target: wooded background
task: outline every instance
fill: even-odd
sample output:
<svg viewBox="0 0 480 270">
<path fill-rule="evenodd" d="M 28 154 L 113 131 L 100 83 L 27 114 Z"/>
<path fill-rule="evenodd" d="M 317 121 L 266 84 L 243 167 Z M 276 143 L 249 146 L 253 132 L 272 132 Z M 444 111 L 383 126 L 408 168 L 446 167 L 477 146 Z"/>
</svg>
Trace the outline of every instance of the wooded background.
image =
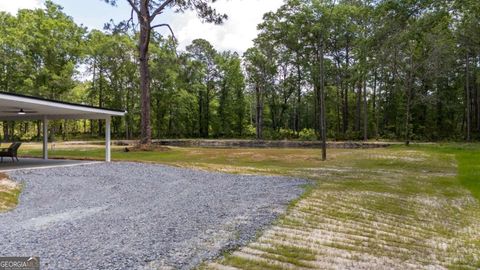
<svg viewBox="0 0 480 270">
<path fill-rule="evenodd" d="M 151 124 L 154 138 L 246 138 L 314 140 L 319 136 L 321 107 L 325 109 L 327 138 L 338 140 L 367 139 L 436 140 L 472 140 L 480 138 L 480 0 L 421 0 L 335 1 L 289 0 L 275 12 L 265 14 L 263 22 L 258 26 L 260 33 L 253 46 L 242 55 L 229 51 L 217 51 L 207 40 L 197 39 L 183 51 L 173 38 L 153 32 L 150 47 L 151 104 L 152 108 Z M 54 3 L 47 1 L 45 9 L 21 10 L 16 16 L 0 12 L 0 91 L 17 93 L 110 108 L 120 108 L 128 111 L 126 118 L 113 118 L 113 136 L 120 139 L 135 139 L 139 136 L 140 116 L 140 96 L 136 32 L 111 23 L 102 31 L 87 29 L 78 25 Z M 103 134 L 104 128 L 101 121 L 56 121 L 52 123 L 52 133 L 59 139 L 94 138 Z M 40 138 L 40 122 L 1 122 L 2 140 L 34 140 Z M 322 88 L 325 92 L 325 105 L 321 101 L 320 95 Z"/>
</svg>

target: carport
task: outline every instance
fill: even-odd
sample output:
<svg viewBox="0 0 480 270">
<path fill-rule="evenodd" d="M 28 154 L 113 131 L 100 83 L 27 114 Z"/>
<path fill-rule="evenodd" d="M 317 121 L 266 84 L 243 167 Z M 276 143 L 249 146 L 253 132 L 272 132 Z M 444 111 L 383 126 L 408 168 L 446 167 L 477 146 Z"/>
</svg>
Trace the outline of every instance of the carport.
<svg viewBox="0 0 480 270">
<path fill-rule="evenodd" d="M 105 161 L 110 162 L 111 158 L 111 116 L 124 116 L 126 112 L 122 110 L 109 109 L 85 105 L 40 98 L 3 92 L 0 92 L 0 121 L 23 121 L 42 120 L 43 142 L 43 159 L 48 161 L 48 124 L 49 120 L 62 120 L 71 119 L 75 120 L 84 119 L 105 119 Z"/>
</svg>

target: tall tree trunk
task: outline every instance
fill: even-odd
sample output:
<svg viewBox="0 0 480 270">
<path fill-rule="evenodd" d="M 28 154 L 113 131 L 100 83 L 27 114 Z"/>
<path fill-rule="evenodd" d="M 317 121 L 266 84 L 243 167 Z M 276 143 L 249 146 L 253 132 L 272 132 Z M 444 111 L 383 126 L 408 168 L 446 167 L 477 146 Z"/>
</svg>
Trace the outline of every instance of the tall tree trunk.
<svg viewBox="0 0 480 270">
<path fill-rule="evenodd" d="M 89 128 L 90 136 L 92 136 L 93 138 L 94 132 L 94 120 L 90 119 L 89 121 L 90 123 L 89 127 L 90 129 Z"/>
<path fill-rule="evenodd" d="M 340 108 L 342 100 L 341 91 L 341 82 L 340 74 L 337 74 L 336 79 L 336 123 L 336 139 L 338 139 L 338 136 L 341 132 L 341 108 Z"/>
<path fill-rule="evenodd" d="M 405 145 L 409 147 L 410 141 L 410 118 L 411 100 L 413 84 L 413 68 L 414 70 L 413 63 L 413 53 L 412 51 L 410 58 L 410 69 L 408 75 L 407 88 L 406 99 L 407 97 L 406 105 L 405 126 Z"/>
<path fill-rule="evenodd" d="M 130 122 L 130 108 L 129 104 L 130 98 L 130 87 L 128 87 L 127 90 L 126 97 L 127 97 L 125 101 L 126 101 L 126 108 L 129 113 L 126 114 L 125 119 L 125 136 L 126 140 L 130 140 L 131 139 L 130 132 L 131 127 Z"/>
<path fill-rule="evenodd" d="M 480 126 L 478 125 L 479 121 L 478 117 L 479 113 L 478 98 L 477 83 L 476 72 L 476 65 L 473 66 L 472 86 L 472 96 L 473 94 L 472 101 L 472 108 L 473 106 L 472 115 L 472 130 L 474 126 L 476 130 L 476 131 L 480 131 Z M 474 58 L 474 64 L 476 59 L 477 58 Z"/>
<path fill-rule="evenodd" d="M 203 89 L 201 89 L 199 95 L 199 99 L 198 103 L 199 109 L 199 137 L 203 137 L 204 133 L 204 93 Z"/>
<path fill-rule="evenodd" d="M 9 135 L 9 125 L 8 121 L 4 121 L 2 122 L 3 132 L 3 141 L 8 141 Z"/>
<path fill-rule="evenodd" d="M 156 134 L 157 138 L 160 138 L 162 133 L 162 126 L 164 115 L 164 111 L 161 107 L 159 98 L 155 98 L 155 106 L 157 110 L 156 117 Z"/>
<path fill-rule="evenodd" d="M 97 77 L 96 79 L 97 73 L 97 61 L 95 57 L 94 56 L 93 63 L 93 69 L 92 86 L 92 90 L 94 94 L 95 95 L 91 95 L 91 103 L 94 104 L 95 104 L 96 86 Z M 90 136 L 93 136 L 94 132 L 94 125 L 93 121 L 95 120 L 90 119 Z"/>
<path fill-rule="evenodd" d="M 471 141 L 471 94 L 469 78 L 470 76 L 469 72 L 470 73 L 469 69 L 470 61 L 469 53 L 467 51 L 466 56 L 465 77 L 465 81 L 466 101 L 466 126 L 467 132 L 466 139 L 467 141 Z"/>
<path fill-rule="evenodd" d="M 375 67 L 374 76 L 373 90 L 372 103 L 372 112 L 374 121 L 374 135 L 377 140 L 378 137 L 378 130 L 377 111 L 377 83 L 378 75 L 377 70 Z"/>
<path fill-rule="evenodd" d="M 172 106 L 169 106 L 169 110 L 168 108 L 169 113 L 168 128 L 168 135 L 170 136 L 174 135 L 173 132 L 173 115 Z"/>
<path fill-rule="evenodd" d="M 317 135 L 318 134 L 320 137 L 320 119 L 319 98 L 319 85 L 318 81 L 316 81 L 315 83 L 314 81 L 314 116 L 313 120 L 314 124 L 314 129 Z M 318 79 L 320 71 L 319 70 L 315 71 L 318 73 L 317 78 Z M 322 138 L 318 137 L 319 140 Z"/>
<path fill-rule="evenodd" d="M 363 92 L 363 134 L 363 140 L 367 141 L 368 139 L 368 112 L 367 93 L 367 84 L 366 79 L 364 79 Z"/>
<path fill-rule="evenodd" d="M 220 129 L 218 132 L 217 136 L 219 135 L 224 138 L 226 134 L 229 133 L 230 128 L 228 127 L 227 126 L 227 117 L 226 112 L 229 105 L 228 103 L 227 105 L 228 93 L 229 95 L 226 84 L 226 80 L 223 80 L 221 85 L 220 96 L 218 111 L 218 114 L 220 118 Z"/>
<path fill-rule="evenodd" d="M 349 81 L 349 72 L 350 52 L 349 43 L 347 37 L 347 44 L 345 49 L 346 53 L 346 57 L 345 59 L 346 63 L 345 76 L 344 74 L 343 78 L 345 81 L 344 91 L 343 98 L 344 96 L 343 105 L 343 133 L 345 137 L 347 130 L 348 132 L 349 118 L 349 106 L 348 101 Z"/>
<path fill-rule="evenodd" d="M 317 120 L 319 123 L 320 137 L 322 144 L 322 159 L 324 162 L 327 158 L 326 129 L 326 121 L 325 98 L 325 86 L 324 53 L 324 45 L 322 40 L 319 40 L 319 47 L 317 51 L 317 59 L 319 67 L 318 74 L 318 87 L 316 87 L 316 103 L 318 107 L 318 116 Z"/>
<path fill-rule="evenodd" d="M 263 103 L 262 92 L 258 84 L 257 84 L 255 88 L 256 98 L 256 139 L 260 140 L 263 139 Z"/>
<path fill-rule="evenodd" d="M 149 45 L 151 36 L 150 19 L 148 1 L 142 0 L 140 6 L 140 13 L 137 14 L 140 25 L 140 35 L 138 47 L 139 53 L 140 86 L 141 96 L 141 117 L 140 140 L 140 144 L 147 145 L 151 144 L 151 125 L 150 121 L 151 115 L 150 92 L 150 81 L 149 58 Z"/>
<path fill-rule="evenodd" d="M 397 64 L 398 54 L 398 49 L 396 46 L 394 49 L 394 58 L 393 63 L 392 80 L 391 89 L 389 95 L 389 99 L 388 104 L 389 110 L 391 110 L 396 100 L 395 97 L 397 92 L 398 82 L 397 84 L 398 67 L 397 69 L 398 63 Z M 396 137 L 400 138 L 399 129 L 400 131 L 401 127 L 397 127 L 397 117 L 396 112 L 394 109 L 393 111 L 392 111 L 394 114 L 392 118 L 394 122 L 395 126 L 395 133 Z M 387 127 L 390 123 L 390 118 L 387 118 L 387 120 L 385 124 Z M 390 114 L 386 113 L 387 117 Z"/>
<path fill-rule="evenodd" d="M 477 110 L 477 125 L 478 131 L 480 134 L 480 80 L 479 82 L 477 78 L 479 78 L 480 74 L 477 72 L 479 71 L 478 64 L 476 64 L 475 67 L 475 73 L 474 77 L 475 83 L 475 89 L 477 100 L 476 98 Z M 477 59 L 476 63 L 480 63 L 480 53 L 477 58 Z"/>
<path fill-rule="evenodd" d="M 301 97 L 301 71 L 298 56 L 298 52 L 297 55 L 297 84 L 296 103 L 294 109 L 294 130 L 297 134 L 298 136 L 300 129 L 300 117 Z"/>
<path fill-rule="evenodd" d="M 10 124 L 9 132 L 10 136 L 9 138 L 11 142 L 15 141 L 15 126 L 16 122 L 15 121 L 11 121 Z"/>
<path fill-rule="evenodd" d="M 99 92 L 98 101 L 99 107 L 103 107 L 103 91 L 104 93 L 103 84 L 103 69 L 101 66 L 99 69 Z M 103 133 L 103 120 L 99 119 L 98 122 L 98 136 L 101 137 L 102 137 Z"/>
<path fill-rule="evenodd" d="M 362 80 L 359 80 L 357 84 L 356 103 L 355 123 L 354 128 L 356 133 L 357 131 L 359 136 L 360 134 L 360 129 L 362 114 L 362 98 L 363 84 Z"/>
<path fill-rule="evenodd" d="M 36 120 L 37 133 L 36 140 L 39 141 L 41 140 L 41 122 L 39 119 L 37 122 Z"/>
<path fill-rule="evenodd" d="M 205 120 L 204 133 L 204 137 L 207 138 L 209 137 L 210 116 L 210 99 L 212 87 L 213 87 L 210 82 L 208 83 L 207 84 L 207 88 L 205 104 Z"/>
</svg>

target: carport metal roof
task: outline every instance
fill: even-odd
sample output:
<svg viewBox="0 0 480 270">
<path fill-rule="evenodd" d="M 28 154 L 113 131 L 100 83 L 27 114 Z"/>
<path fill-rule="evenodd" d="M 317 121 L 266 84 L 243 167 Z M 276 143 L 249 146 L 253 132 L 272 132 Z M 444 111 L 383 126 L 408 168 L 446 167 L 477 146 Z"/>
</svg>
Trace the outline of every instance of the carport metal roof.
<svg viewBox="0 0 480 270">
<path fill-rule="evenodd" d="M 110 161 L 110 125 L 112 116 L 124 116 L 126 111 L 110 109 L 53 100 L 3 92 L 0 92 L 0 121 L 14 121 L 43 120 L 43 155 L 44 159 L 48 159 L 48 120 L 75 119 L 105 119 L 106 124 L 105 129 L 106 152 L 105 157 L 106 161 Z"/>
<path fill-rule="evenodd" d="M 124 116 L 126 112 L 121 110 L 116 110 L 97 107 L 58 101 L 22 95 L 3 92 L 0 92 L 0 120 L 41 120 L 45 117 L 52 120 L 67 119 L 104 119 L 110 116 Z M 20 109 L 27 113 L 23 114 L 20 114 Z"/>
</svg>

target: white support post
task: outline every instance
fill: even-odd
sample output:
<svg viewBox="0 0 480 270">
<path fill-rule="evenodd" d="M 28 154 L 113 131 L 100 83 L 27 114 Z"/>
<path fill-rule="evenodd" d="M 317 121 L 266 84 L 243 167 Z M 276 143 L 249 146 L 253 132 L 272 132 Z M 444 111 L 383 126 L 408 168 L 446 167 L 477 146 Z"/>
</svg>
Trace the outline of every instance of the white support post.
<svg viewBox="0 0 480 270">
<path fill-rule="evenodd" d="M 111 160 L 111 118 L 109 115 L 105 120 L 106 125 L 105 126 L 105 160 L 106 162 L 110 162 Z"/>
<path fill-rule="evenodd" d="M 46 116 L 44 116 L 43 119 L 43 125 L 42 123 L 43 129 L 43 158 L 44 160 L 48 160 L 48 120 Z"/>
</svg>

